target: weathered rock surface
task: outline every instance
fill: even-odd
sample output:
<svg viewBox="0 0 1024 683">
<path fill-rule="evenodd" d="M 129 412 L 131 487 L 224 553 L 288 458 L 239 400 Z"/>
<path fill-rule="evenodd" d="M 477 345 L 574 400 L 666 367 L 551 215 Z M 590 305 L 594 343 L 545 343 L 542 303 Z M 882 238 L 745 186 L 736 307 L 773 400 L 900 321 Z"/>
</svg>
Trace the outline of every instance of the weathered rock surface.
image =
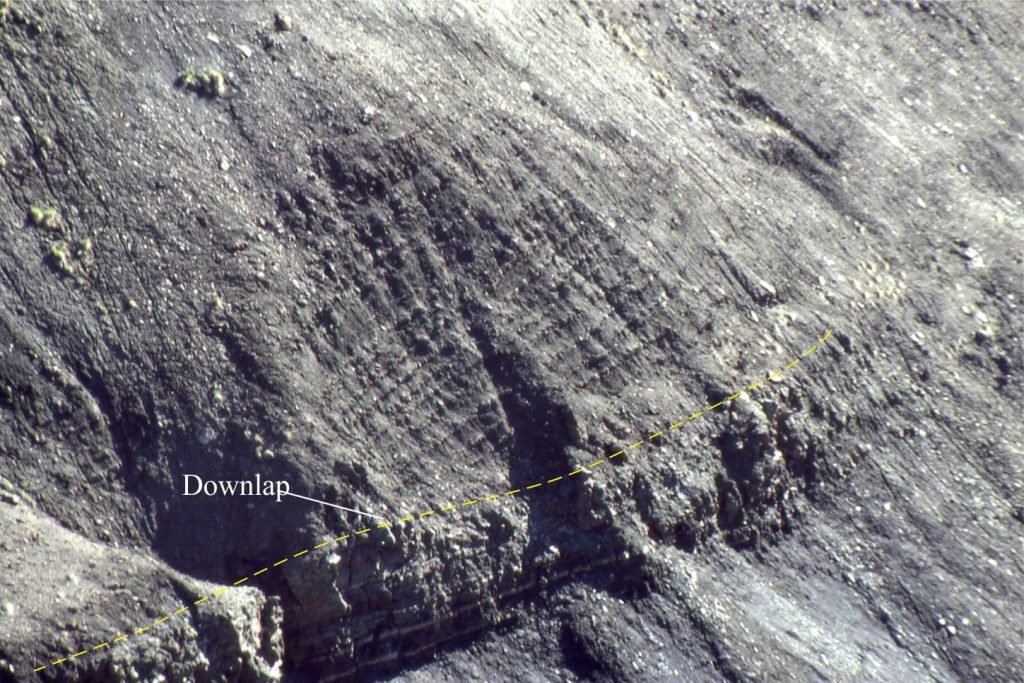
<svg viewBox="0 0 1024 683">
<path fill-rule="evenodd" d="M 0 516 L 0 680 L 347 680 L 351 679 L 1024 680 L 1022 281 L 1024 273 L 1023 17 L 1013 3 L 591 3 L 354 2 L 341 5 L 0 3 Z M 184 472 L 210 479 L 287 478 L 294 492 L 385 515 L 394 525 L 357 536 L 362 521 L 307 502 L 180 495 Z M 830 329 L 833 337 L 780 377 L 673 431 L 669 426 L 788 365 Z M 640 439 L 645 444 L 587 474 L 569 474 Z"/>
</svg>

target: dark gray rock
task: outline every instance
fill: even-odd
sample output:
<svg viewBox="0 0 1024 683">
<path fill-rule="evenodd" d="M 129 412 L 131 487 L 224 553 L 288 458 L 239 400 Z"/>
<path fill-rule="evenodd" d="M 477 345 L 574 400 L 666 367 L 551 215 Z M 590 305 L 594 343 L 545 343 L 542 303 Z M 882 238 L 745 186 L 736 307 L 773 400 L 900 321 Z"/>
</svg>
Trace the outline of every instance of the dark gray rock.
<svg viewBox="0 0 1024 683">
<path fill-rule="evenodd" d="M 93 680 L 601 679 L 606 680 L 1022 680 L 1024 443 L 1020 286 L 1024 272 L 1022 16 L 1013 3 L 826 4 L 519 2 L 507 7 L 461 3 L 129 4 L 0 1 L 0 492 L 0 679 Z M 293 492 L 385 515 L 387 528 L 309 502 L 180 495 L 184 472 L 210 479 L 287 478 Z"/>
</svg>

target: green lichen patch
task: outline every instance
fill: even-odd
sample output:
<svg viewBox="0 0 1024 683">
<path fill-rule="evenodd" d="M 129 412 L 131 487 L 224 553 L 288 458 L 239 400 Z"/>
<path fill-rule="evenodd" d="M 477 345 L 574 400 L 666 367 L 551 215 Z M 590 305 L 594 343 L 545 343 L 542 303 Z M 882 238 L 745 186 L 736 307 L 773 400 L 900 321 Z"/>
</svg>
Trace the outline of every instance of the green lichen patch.
<svg viewBox="0 0 1024 683">
<path fill-rule="evenodd" d="M 200 72 L 190 70 L 180 73 L 175 82 L 177 86 L 206 98 L 222 97 L 226 92 L 226 81 L 220 70 L 208 69 Z"/>
</svg>

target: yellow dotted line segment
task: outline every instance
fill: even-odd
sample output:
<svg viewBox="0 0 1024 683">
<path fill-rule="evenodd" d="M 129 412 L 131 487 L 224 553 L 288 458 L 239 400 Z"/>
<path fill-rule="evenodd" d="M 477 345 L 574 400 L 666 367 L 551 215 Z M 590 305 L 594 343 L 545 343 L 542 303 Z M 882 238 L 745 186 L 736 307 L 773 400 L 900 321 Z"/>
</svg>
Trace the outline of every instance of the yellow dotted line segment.
<svg viewBox="0 0 1024 683">
<path fill-rule="evenodd" d="M 744 390 L 735 392 L 718 402 L 669 425 L 667 430 L 676 430 L 683 425 L 738 399 L 741 395 L 755 390 L 777 379 L 786 370 L 791 369 L 826 343 L 832 335 L 831 328 L 813 345 L 781 369 L 750 385 Z M 581 466 L 566 474 L 553 477 L 546 480 L 547 485 L 558 483 L 566 476 L 575 476 L 597 468 L 609 460 L 623 455 L 625 451 L 638 448 L 646 443 L 641 439 L 604 458 L 596 460 L 585 468 Z M 211 598 L 215 598 L 229 589 L 225 586 L 206 596 L 202 596 L 189 605 L 183 606 L 172 614 L 160 618 L 150 626 L 140 627 L 133 634 L 140 635 L 206 601 Z M 387 521 L 375 526 L 380 529 L 428 517 L 438 512 L 450 512 L 461 506 L 454 504 L 449 504 L 436 510 L 432 509 L 403 517 L 393 522 Z M 544 485 L 544 480 L 521 488 L 511 489 L 502 494 L 494 494 L 478 499 L 469 499 L 462 503 L 461 507 L 468 507 L 483 501 L 489 501 L 518 494 L 523 490 L 530 491 L 540 488 Z M 111 647 L 110 643 L 117 643 L 127 639 L 130 635 L 123 634 L 92 647 L 92 652 Z M 89 653 L 89 650 L 82 650 L 69 656 L 52 661 L 50 665 L 55 667 Z M 290 557 L 286 557 L 253 573 L 252 578 L 289 562 Z M 664 435 L 664 429 L 649 434 L 647 442 L 651 442 Z M 355 536 L 368 534 L 373 531 L 373 526 L 354 531 Z M 309 553 L 309 548 L 293 553 L 290 558 L 299 558 Z M 340 543 L 350 538 L 350 534 L 343 534 L 334 538 L 333 542 Z M 250 577 L 246 576 L 234 582 L 232 586 L 238 586 L 248 581 Z M 45 664 L 32 669 L 36 673 L 48 668 Z M 329 542 L 325 541 L 312 547 L 318 549 L 325 547 Z"/>
</svg>

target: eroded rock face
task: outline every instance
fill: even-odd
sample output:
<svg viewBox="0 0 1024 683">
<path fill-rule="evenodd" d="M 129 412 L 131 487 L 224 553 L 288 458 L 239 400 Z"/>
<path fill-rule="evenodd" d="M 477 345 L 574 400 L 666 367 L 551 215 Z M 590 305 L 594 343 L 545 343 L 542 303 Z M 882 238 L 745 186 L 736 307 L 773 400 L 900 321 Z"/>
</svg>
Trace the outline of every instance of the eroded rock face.
<svg viewBox="0 0 1024 683">
<path fill-rule="evenodd" d="M 505 679 L 518 674 L 559 679 L 1024 679 L 1021 573 L 1021 293 L 1024 166 L 1019 76 L 1006 66 L 1024 61 L 1020 12 L 1002 3 L 869 6 L 521 2 L 512 7 L 361 2 L 342 7 L 199 4 L 168 6 L 13 2 L 0 17 L 0 326 L 0 678 L 72 680 Z M 384 516 L 385 527 L 296 498 L 278 502 L 180 495 L 184 473 L 233 482 L 258 473 L 301 494 Z"/>
<path fill-rule="evenodd" d="M 178 628 L 160 638 L 138 638 L 128 647 L 112 650 L 110 656 L 82 663 L 75 675 L 87 680 L 179 680 L 215 681 L 228 680 L 251 681 L 281 681 L 283 660 L 282 613 L 277 597 L 268 598 L 254 590 L 232 591 L 212 612 L 202 612 L 186 628 Z"/>
</svg>

